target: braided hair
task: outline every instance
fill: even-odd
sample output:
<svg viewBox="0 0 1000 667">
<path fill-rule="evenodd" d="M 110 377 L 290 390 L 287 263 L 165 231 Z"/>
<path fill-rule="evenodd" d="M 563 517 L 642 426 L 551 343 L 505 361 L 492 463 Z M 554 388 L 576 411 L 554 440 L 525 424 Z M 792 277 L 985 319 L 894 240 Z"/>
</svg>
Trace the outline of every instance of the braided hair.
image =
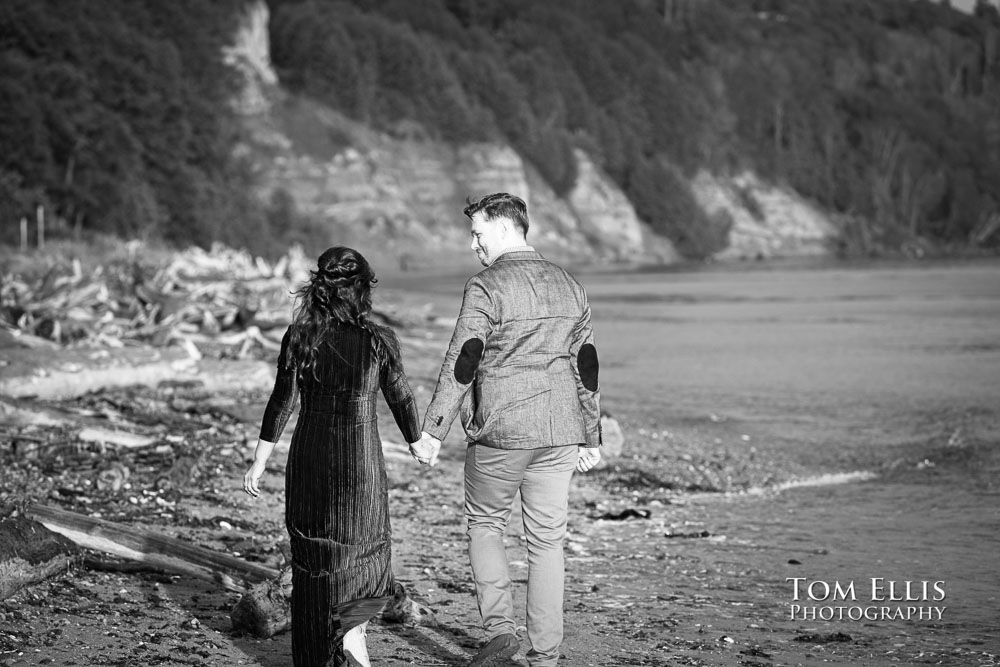
<svg viewBox="0 0 1000 667">
<path fill-rule="evenodd" d="M 378 361 L 386 360 L 394 366 L 398 364 L 400 354 L 397 340 L 390 330 L 371 321 L 372 299 L 371 291 L 378 283 L 374 272 L 365 258 L 357 251 L 347 247 L 337 246 L 328 249 L 319 257 L 316 270 L 310 272 L 310 280 L 294 293 L 298 302 L 291 327 L 286 367 L 295 370 L 300 378 L 310 371 L 315 378 L 318 349 L 335 323 L 347 323 L 364 329 L 371 334 L 371 345 Z"/>
</svg>

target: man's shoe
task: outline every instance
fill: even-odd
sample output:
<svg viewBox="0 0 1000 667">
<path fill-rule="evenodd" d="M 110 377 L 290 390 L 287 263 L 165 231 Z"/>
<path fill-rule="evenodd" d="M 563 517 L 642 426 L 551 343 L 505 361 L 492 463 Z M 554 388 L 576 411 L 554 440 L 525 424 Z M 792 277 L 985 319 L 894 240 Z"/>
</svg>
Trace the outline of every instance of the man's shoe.
<svg viewBox="0 0 1000 667">
<path fill-rule="evenodd" d="M 468 667 L 483 667 L 506 664 L 520 650 L 520 644 L 515 635 L 508 633 L 497 636 L 484 645 L 468 664 Z"/>
</svg>

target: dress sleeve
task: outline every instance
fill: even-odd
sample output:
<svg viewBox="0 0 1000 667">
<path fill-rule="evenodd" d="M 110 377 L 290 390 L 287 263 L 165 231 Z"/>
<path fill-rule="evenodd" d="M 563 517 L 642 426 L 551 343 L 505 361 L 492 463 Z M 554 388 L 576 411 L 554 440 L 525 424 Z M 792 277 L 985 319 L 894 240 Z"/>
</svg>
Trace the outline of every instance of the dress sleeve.
<svg viewBox="0 0 1000 667">
<path fill-rule="evenodd" d="M 421 436 L 416 403 L 403 368 L 401 353 L 399 358 L 394 362 L 389 359 L 384 360 L 380 369 L 380 388 L 403 438 L 409 443 L 416 442 Z M 398 340 L 394 346 L 399 349 Z M 390 334 L 395 338 L 395 333 Z"/>
<path fill-rule="evenodd" d="M 275 442 L 279 439 L 286 425 L 295 406 L 295 400 L 297 396 L 297 387 L 296 374 L 294 368 L 288 368 L 289 342 L 290 329 L 285 332 L 282 341 L 278 361 L 275 383 L 264 412 L 259 438 L 264 441 Z"/>
</svg>

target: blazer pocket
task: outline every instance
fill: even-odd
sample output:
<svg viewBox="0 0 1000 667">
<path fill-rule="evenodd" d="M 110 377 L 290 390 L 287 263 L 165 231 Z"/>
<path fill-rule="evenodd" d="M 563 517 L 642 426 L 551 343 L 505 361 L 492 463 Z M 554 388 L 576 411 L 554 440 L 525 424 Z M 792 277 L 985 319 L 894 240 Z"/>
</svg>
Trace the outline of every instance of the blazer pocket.
<svg viewBox="0 0 1000 667">
<path fill-rule="evenodd" d="M 486 413 L 482 406 L 482 390 L 477 378 L 472 387 L 466 395 L 460 407 L 460 419 L 469 441 L 478 442 L 483 434 L 492 424 L 495 420 L 495 413 L 491 415 Z"/>
</svg>

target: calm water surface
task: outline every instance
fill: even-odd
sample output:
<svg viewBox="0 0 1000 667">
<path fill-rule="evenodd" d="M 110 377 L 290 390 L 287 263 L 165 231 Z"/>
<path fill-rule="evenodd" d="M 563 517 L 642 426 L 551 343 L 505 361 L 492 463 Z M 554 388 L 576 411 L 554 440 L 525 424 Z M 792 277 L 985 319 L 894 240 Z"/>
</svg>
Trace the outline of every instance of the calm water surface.
<svg viewBox="0 0 1000 667">
<path fill-rule="evenodd" d="M 1000 264 L 957 267 L 853 270 L 718 272 L 584 276 L 592 300 L 596 328 L 606 370 L 601 381 L 611 402 L 640 388 L 650 402 L 661 402 L 674 411 L 735 411 L 757 417 L 794 412 L 830 414 L 861 423 L 881 412 L 885 416 L 954 408 L 995 410 L 1000 404 Z"/>
</svg>

